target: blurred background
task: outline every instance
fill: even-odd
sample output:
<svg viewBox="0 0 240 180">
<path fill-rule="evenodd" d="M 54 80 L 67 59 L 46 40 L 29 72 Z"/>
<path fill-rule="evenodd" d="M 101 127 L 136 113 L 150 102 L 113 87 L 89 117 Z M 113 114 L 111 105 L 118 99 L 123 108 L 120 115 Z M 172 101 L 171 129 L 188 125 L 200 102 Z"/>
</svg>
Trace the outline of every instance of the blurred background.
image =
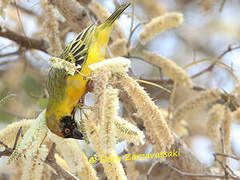
<svg viewBox="0 0 240 180">
<path fill-rule="evenodd" d="M 140 23 L 147 22 L 153 18 L 161 15 L 167 12 L 179 12 L 183 14 L 184 22 L 178 27 L 160 33 L 145 45 L 142 48 L 166 57 L 176 62 L 179 66 L 183 67 L 197 60 L 222 58 L 220 60 L 229 66 L 230 71 L 218 66 L 214 66 L 211 70 L 195 77 L 196 73 L 200 72 L 211 65 L 211 61 L 192 66 L 186 70 L 189 76 L 193 76 L 193 81 L 196 88 L 218 88 L 229 93 L 233 91 L 237 82 L 233 74 L 238 78 L 240 77 L 240 44 L 240 24 L 239 17 L 240 1 L 232 0 L 225 1 L 209 0 L 155 0 L 151 2 L 158 4 L 158 6 L 150 6 L 146 0 L 140 0 L 135 3 L 134 10 L 134 17 L 133 28 Z M 28 49 L 5 37 L 2 37 L 0 32 L 0 99 L 9 94 L 15 94 L 16 96 L 12 98 L 4 105 L 0 107 L 0 127 L 1 129 L 13 122 L 23 119 L 36 118 L 40 111 L 46 107 L 48 100 L 48 96 L 45 83 L 49 69 L 51 65 L 48 60 L 52 54 L 36 49 Z M 43 39 L 47 41 L 42 8 L 41 1 L 37 0 L 18 0 L 17 3 L 11 3 L 4 7 L 5 1 L 1 0 L 2 8 L 0 20 L 1 24 L 1 31 L 3 32 L 5 28 L 22 35 L 36 39 Z M 196 156 L 200 161 L 211 165 L 214 160 L 212 155 L 213 151 L 210 141 L 206 135 L 207 126 L 206 121 L 206 112 L 199 112 L 192 115 L 195 121 L 188 120 L 188 136 L 185 140 Z M 163 75 L 160 69 L 140 59 L 132 58 L 132 72 L 136 77 L 157 82 Z M 77 34 L 68 25 L 65 18 L 56 10 L 56 14 L 59 22 L 59 35 L 63 47 L 71 41 Z M 159 106 L 167 109 L 169 102 L 169 96 L 165 95 L 157 87 L 144 86 L 150 95 Z M 231 134 L 232 149 L 233 155 L 240 156 L 240 127 L 234 118 Z M 132 19 L 132 9 L 128 8 L 126 12 L 119 18 L 119 24 L 126 38 L 129 38 Z M 189 97 L 189 93 L 196 94 L 200 91 L 190 91 L 180 87 L 177 91 L 175 99 L 177 104 Z M 97 1 L 104 6 L 109 12 L 113 12 L 118 5 L 125 1 L 109 0 Z M 140 25 L 132 35 L 131 48 L 139 44 L 139 34 L 144 26 Z M 240 170 L 240 164 L 232 159 L 231 164 L 234 170 Z M 91 94 L 87 98 L 87 103 L 91 104 Z M 229 52 L 222 57 L 220 56 L 229 48 Z M 77 0 L 82 4 L 81 0 Z"/>
</svg>

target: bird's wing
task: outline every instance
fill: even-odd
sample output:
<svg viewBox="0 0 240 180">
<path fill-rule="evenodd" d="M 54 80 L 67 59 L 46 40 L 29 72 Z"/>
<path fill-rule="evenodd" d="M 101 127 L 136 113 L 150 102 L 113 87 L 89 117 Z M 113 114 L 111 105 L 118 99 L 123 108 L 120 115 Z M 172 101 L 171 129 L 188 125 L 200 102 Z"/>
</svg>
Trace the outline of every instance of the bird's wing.
<svg viewBox="0 0 240 180">
<path fill-rule="evenodd" d="M 80 65 L 84 64 L 86 59 L 88 55 L 88 51 L 90 42 L 91 42 L 92 36 L 96 27 L 95 24 L 92 24 L 81 32 L 69 45 L 67 45 L 60 56 L 60 58 L 70 62 L 75 63 L 75 65 Z"/>
<path fill-rule="evenodd" d="M 46 85 L 50 98 L 56 99 L 60 99 L 63 98 L 63 94 L 65 93 L 65 89 L 67 82 L 68 73 L 64 70 L 66 69 L 52 68 L 51 68 L 49 72 L 47 81 Z"/>
</svg>

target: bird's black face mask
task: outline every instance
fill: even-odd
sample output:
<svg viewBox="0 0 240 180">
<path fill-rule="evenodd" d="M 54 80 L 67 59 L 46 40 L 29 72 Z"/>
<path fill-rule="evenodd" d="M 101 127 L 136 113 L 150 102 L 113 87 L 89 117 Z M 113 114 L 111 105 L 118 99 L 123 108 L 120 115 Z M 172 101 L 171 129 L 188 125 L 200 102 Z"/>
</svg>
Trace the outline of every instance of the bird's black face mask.
<svg viewBox="0 0 240 180">
<path fill-rule="evenodd" d="M 83 139 L 83 135 L 82 134 L 77 128 L 77 126 L 74 120 L 71 116 L 64 116 L 60 121 L 60 126 L 62 130 L 62 135 L 63 133 L 64 138 L 71 138 L 78 139 L 82 140 Z"/>
</svg>

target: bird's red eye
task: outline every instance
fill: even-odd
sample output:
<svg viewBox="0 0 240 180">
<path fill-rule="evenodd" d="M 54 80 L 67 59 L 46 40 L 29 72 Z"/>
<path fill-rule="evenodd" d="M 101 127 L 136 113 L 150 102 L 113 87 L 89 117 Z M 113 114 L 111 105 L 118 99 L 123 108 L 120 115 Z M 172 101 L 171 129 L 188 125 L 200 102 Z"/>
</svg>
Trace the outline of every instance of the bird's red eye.
<svg viewBox="0 0 240 180">
<path fill-rule="evenodd" d="M 67 129 L 66 127 L 65 132 L 67 135 L 70 131 L 70 129 L 68 128 Z"/>
</svg>

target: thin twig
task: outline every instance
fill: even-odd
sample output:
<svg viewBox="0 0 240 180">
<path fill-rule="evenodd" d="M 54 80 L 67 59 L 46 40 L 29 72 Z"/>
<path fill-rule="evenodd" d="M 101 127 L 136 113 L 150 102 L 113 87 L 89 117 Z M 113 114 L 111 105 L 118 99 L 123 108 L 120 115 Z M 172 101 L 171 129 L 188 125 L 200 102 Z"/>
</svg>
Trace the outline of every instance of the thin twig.
<svg viewBox="0 0 240 180">
<path fill-rule="evenodd" d="M 170 103 L 169 101 L 168 115 L 168 121 L 171 122 L 170 120 L 170 116 L 172 115 L 174 107 L 174 101 L 176 92 L 177 84 L 178 83 L 174 82 L 170 97 L 170 101 L 169 99 Z"/>
<path fill-rule="evenodd" d="M 224 132 L 222 127 L 220 127 L 219 130 L 220 130 L 221 140 L 221 149 L 222 153 L 225 153 L 224 140 Z"/>
<path fill-rule="evenodd" d="M 17 143 L 21 134 L 22 138 L 23 136 L 23 131 L 22 127 L 20 127 L 17 133 L 16 137 L 13 148 L 14 151 L 17 145 Z"/>
<path fill-rule="evenodd" d="M 131 45 L 131 40 L 134 33 L 138 28 L 139 27 L 144 24 L 146 24 L 146 22 L 142 22 L 138 24 L 137 24 L 132 30 L 130 33 L 127 45 L 128 49 Z M 135 48 L 136 50 L 138 46 L 139 48 L 140 44 L 138 43 L 131 51 L 135 50 Z M 130 50 L 128 53 L 128 56 L 130 56 Z"/>
<path fill-rule="evenodd" d="M 3 54 L 0 54 L 0 58 L 1 58 L 14 55 L 18 55 L 23 51 L 22 48 L 17 49 L 16 51 Z"/>
<path fill-rule="evenodd" d="M 221 156 L 234 159 L 239 161 L 240 159 L 239 157 L 231 155 L 229 155 L 222 153 L 214 153 L 214 155 L 219 156 Z"/>
<path fill-rule="evenodd" d="M 171 91 L 172 91 L 174 86 L 173 85 L 174 83 L 175 82 L 170 79 L 166 79 L 155 77 L 157 78 L 152 77 L 150 78 L 146 77 L 142 77 L 139 79 L 146 81 L 152 82 L 158 84 Z M 227 105 L 230 109 L 231 111 L 235 111 L 240 105 L 235 101 L 237 100 L 231 100 L 229 104 Z M 216 102 L 220 104 L 225 104 L 228 100 L 228 99 L 224 92 L 223 92 L 220 99 Z M 196 85 L 194 87 L 193 85 L 193 90 L 198 91 L 205 91 L 206 89 L 200 86 Z M 149 88 L 142 83 L 140 85 L 146 88 Z M 164 93 L 169 97 L 167 93 L 164 92 L 166 91 L 161 91 L 161 93 Z"/>
<path fill-rule="evenodd" d="M 210 66 L 209 66 L 203 70 L 199 72 L 192 76 L 190 77 L 193 79 L 197 77 L 202 75 L 203 74 L 207 72 L 212 71 L 212 70 L 215 66 L 217 62 L 212 63 Z M 232 45 L 229 45 L 227 49 L 220 54 L 220 55 L 216 58 L 220 60 L 221 59 L 228 53 L 232 51 L 240 48 L 240 46 L 232 47 Z"/>
<path fill-rule="evenodd" d="M 195 174 L 191 173 L 183 172 L 180 170 L 174 167 L 168 163 L 167 162 L 167 166 L 179 174 L 179 175 L 184 176 L 193 177 L 208 178 L 214 178 L 229 179 L 233 179 L 240 180 L 240 178 L 239 177 L 235 177 L 230 175 L 226 176 L 225 175 L 221 175 L 205 174 Z"/>
<path fill-rule="evenodd" d="M 29 46 L 31 46 L 31 42 L 30 41 L 27 37 L 23 26 L 22 20 L 20 14 L 19 7 L 18 9 L 16 0 L 13 2 L 16 6 L 17 15 L 18 17 L 20 26 L 23 33 L 26 39 L 28 39 Z"/>
<path fill-rule="evenodd" d="M 160 163 L 159 161 L 154 161 L 156 162 L 153 162 L 147 173 L 146 178 L 146 180 L 149 180 L 150 178 L 151 173 L 153 169 L 156 165 Z"/>
<path fill-rule="evenodd" d="M 10 148 L 5 144 L 1 141 L 0 140 L 0 145 L 4 146 L 5 150 L 4 148 L 4 151 L 1 151 L 0 154 L 0 158 L 3 156 L 10 156 L 12 154 L 13 150 L 13 149 Z"/>
<path fill-rule="evenodd" d="M 131 4 L 132 8 L 132 10 L 131 17 L 132 15 L 131 20 L 130 32 L 128 41 L 127 46 L 128 49 L 131 45 L 131 39 L 133 30 L 134 20 L 134 16 L 135 12 L 134 3 Z"/>
<path fill-rule="evenodd" d="M 17 8 L 23 12 L 29 15 L 34 16 L 38 18 L 42 18 L 40 16 L 31 10 L 23 6 L 16 3 L 10 3 L 10 5 L 16 8 Z"/>
<path fill-rule="evenodd" d="M 56 145 L 54 142 L 51 148 L 47 157 L 44 162 L 49 165 L 56 170 L 57 174 L 65 179 L 70 180 L 77 180 L 79 179 L 72 174 L 64 169 L 58 164 L 57 163 L 54 156 L 55 152 L 55 149 Z"/>
<path fill-rule="evenodd" d="M 228 172 L 225 164 L 215 156 L 214 157 L 215 161 L 218 162 L 224 171 L 225 172 L 225 176 L 228 176 L 230 174 Z"/>
<path fill-rule="evenodd" d="M 0 140 L 0 145 L 4 146 L 5 150 L 4 148 L 4 151 L 1 151 L 0 154 L 0 158 L 3 156 L 10 156 L 15 149 L 21 133 L 23 138 L 23 136 L 22 127 L 20 127 L 17 133 L 14 144 L 13 148 L 9 148 L 6 144 L 1 141 Z"/>
<path fill-rule="evenodd" d="M 220 54 L 220 55 L 216 58 L 221 59 L 228 53 L 234 50 L 239 49 L 240 49 L 240 46 L 232 47 L 232 45 L 230 44 L 227 49 Z"/>
<path fill-rule="evenodd" d="M 230 172 L 233 176 L 237 176 L 233 170 L 232 171 L 231 167 L 226 164 L 225 164 L 220 160 L 216 157 L 216 154 L 213 154 L 215 161 L 217 161 L 220 165 L 224 171 L 226 176 L 230 175 L 229 174 L 229 172 L 227 170 L 231 171 Z"/>
<path fill-rule="evenodd" d="M 193 79 L 199 76 L 200 76 L 205 73 L 211 71 L 214 67 L 216 63 L 214 63 L 212 64 L 208 67 L 200 72 L 196 73 L 195 75 L 191 76 L 191 79 Z"/>
<path fill-rule="evenodd" d="M 223 0 L 220 6 L 219 11 L 220 12 L 222 12 L 225 4 L 226 2 L 226 0 Z"/>
<path fill-rule="evenodd" d="M 225 153 L 224 138 L 224 131 L 222 127 L 219 128 L 220 132 L 220 136 L 221 140 L 220 138 L 221 145 L 221 149 L 222 153 L 226 154 Z M 223 166 L 222 162 L 220 160 L 219 161 L 215 155 L 215 160 L 221 165 L 224 171 L 225 175 L 229 175 L 229 174 L 225 166 Z"/>
</svg>

